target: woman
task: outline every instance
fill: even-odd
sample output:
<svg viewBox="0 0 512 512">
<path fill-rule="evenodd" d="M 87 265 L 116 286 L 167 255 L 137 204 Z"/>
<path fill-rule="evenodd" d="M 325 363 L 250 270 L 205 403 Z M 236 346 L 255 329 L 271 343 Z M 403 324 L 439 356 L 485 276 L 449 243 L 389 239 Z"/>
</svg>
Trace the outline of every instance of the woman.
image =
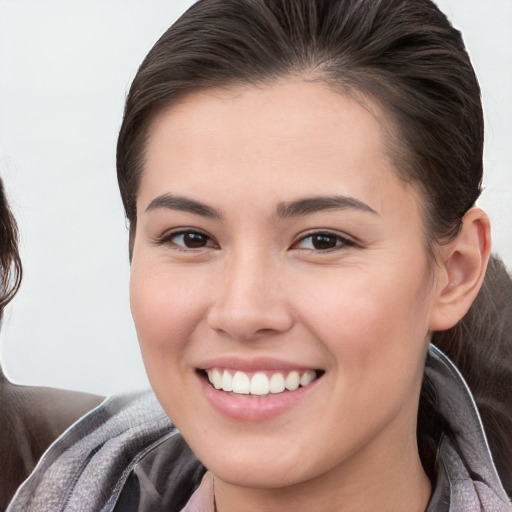
<svg viewBox="0 0 512 512">
<path fill-rule="evenodd" d="M 43 453 L 54 440 L 75 421 L 101 402 L 101 397 L 84 393 L 43 387 L 24 386 L 11 383 L 5 376 L 0 364 L 0 461 L 0 511 L 5 510 L 17 487 L 29 476 Z M 4 309 L 16 294 L 20 285 L 22 276 L 22 267 L 18 249 L 18 235 L 16 223 L 8 204 L 2 180 L 0 178 L 0 322 L 3 316 Z"/>
<path fill-rule="evenodd" d="M 149 394 L 108 400 L 58 441 L 14 499 L 10 510 L 281 510 L 372 510 L 437 511 L 510 510 L 511 478 L 511 404 L 510 279 L 498 260 L 490 260 L 490 230 L 487 215 L 474 205 L 481 191 L 483 122 L 477 82 L 460 35 L 430 1 L 208 0 L 197 3 L 160 38 L 141 66 L 128 95 L 117 148 L 118 181 L 130 227 L 131 307 L 149 379 L 164 413 Z M 489 436 L 490 452 L 471 393 L 453 364 L 430 341 L 453 358 L 472 389 Z"/>
</svg>

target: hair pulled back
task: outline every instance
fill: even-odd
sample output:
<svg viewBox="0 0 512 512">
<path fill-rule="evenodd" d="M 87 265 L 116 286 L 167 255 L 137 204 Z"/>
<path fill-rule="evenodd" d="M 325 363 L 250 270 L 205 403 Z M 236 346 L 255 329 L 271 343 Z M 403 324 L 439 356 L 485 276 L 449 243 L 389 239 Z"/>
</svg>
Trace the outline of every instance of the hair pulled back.
<svg viewBox="0 0 512 512">
<path fill-rule="evenodd" d="M 400 177 L 418 186 L 423 194 L 426 247 L 443 242 L 457 235 L 464 215 L 480 195 L 483 169 L 483 117 L 478 82 L 460 34 L 430 0 L 201 0 L 187 11 L 155 44 L 140 67 L 128 95 L 117 147 L 117 173 L 122 199 L 130 225 L 132 242 L 137 219 L 136 198 L 143 168 L 145 144 L 153 118 L 189 93 L 206 88 L 247 84 L 262 85 L 284 77 L 296 76 L 321 81 L 342 92 L 369 98 L 381 107 L 389 120 L 388 143 Z M 433 342 L 449 355 L 465 376 L 480 408 L 496 464 L 508 492 L 512 495 L 512 395 L 509 391 L 512 380 L 512 283 L 503 265 L 492 258 L 480 295 L 464 319 L 451 330 L 434 335 Z M 420 413 L 419 436 L 424 428 Z"/>
<path fill-rule="evenodd" d="M 21 283 L 22 272 L 22 268 L 18 250 L 18 234 L 17 225 L 7 202 L 3 182 L 0 178 L 0 320 L 5 307 L 15 295 Z"/>
</svg>

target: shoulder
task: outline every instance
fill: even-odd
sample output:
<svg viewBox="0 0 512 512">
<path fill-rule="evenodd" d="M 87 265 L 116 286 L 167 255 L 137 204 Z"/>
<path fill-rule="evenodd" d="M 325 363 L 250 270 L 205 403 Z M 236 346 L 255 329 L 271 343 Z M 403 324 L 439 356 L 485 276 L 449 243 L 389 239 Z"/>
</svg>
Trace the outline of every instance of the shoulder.
<svg viewBox="0 0 512 512">
<path fill-rule="evenodd" d="M 149 465 L 151 461 L 162 461 L 161 453 L 165 452 L 167 461 L 172 460 L 179 466 L 188 449 L 181 436 L 161 408 L 152 392 L 137 393 L 109 398 L 82 418 L 59 437 L 45 453 L 31 475 L 19 489 L 9 507 L 9 511 L 21 510 L 39 512 L 62 510 L 86 510 L 90 511 L 113 510 L 122 493 L 126 496 L 127 486 L 140 488 L 139 481 L 132 476 Z M 194 457 L 194 467 L 200 466 Z"/>
<path fill-rule="evenodd" d="M 102 402 L 102 397 L 86 393 L 43 387 L 26 386 L 12 383 L 4 376 L 0 365 L 0 452 L 1 456 L 0 471 L 0 510 L 4 510 L 19 486 L 31 473 L 44 452 L 68 427 L 89 411 Z"/>
<path fill-rule="evenodd" d="M 512 511 L 510 500 L 503 487 L 495 467 L 478 410 L 468 386 L 460 373 L 450 360 L 437 348 L 431 344 L 426 365 L 425 374 L 434 387 L 436 397 L 435 406 L 437 410 L 447 422 L 450 430 L 445 435 L 438 449 L 438 466 L 437 487 L 433 497 L 449 496 L 449 512 L 491 511 L 496 512 Z"/>
</svg>

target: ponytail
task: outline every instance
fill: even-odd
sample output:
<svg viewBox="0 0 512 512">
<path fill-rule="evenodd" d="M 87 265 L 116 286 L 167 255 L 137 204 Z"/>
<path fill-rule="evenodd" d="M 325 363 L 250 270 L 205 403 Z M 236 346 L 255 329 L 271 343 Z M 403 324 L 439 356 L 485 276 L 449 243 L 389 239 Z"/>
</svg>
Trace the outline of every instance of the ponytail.
<svg viewBox="0 0 512 512">
<path fill-rule="evenodd" d="M 512 279 L 502 261 L 496 256 L 491 256 L 483 284 L 477 297 L 468 312 L 459 323 L 450 330 L 437 332 L 433 336 L 432 343 L 438 347 L 453 361 L 468 383 L 480 412 L 493 458 L 504 487 L 510 497 L 512 494 Z"/>
</svg>

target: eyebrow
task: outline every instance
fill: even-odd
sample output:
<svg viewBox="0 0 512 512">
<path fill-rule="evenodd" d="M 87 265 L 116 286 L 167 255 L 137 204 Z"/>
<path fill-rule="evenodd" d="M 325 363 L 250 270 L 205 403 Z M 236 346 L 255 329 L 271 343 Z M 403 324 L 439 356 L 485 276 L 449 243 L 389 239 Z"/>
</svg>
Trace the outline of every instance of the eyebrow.
<svg viewBox="0 0 512 512">
<path fill-rule="evenodd" d="M 169 209 L 187 212 L 205 217 L 218 219 L 222 218 L 221 212 L 210 206 L 198 201 L 184 197 L 170 194 L 164 194 L 157 197 L 150 202 L 145 211 L 149 211 L 161 209 Z"/>
<path fill-rule="evenodd" d="M 355 209 L 361 211 L 378 215 L 376 211 L 365 203 L 355 198 L 346 196 L 316 196 L 299 199 L 294 201 L 280 203 L 276 210 L 276 217 L 280 219 L 311 214 L 326 210 L 336 210 Z M 205 217 L 217 219 L 222 219 L 223 215 L 220 211 L 199 201 L 180 196 L 176 196 L 171 194 L 164 194 L 153 199 L 147 207 L 146 211 L 162 209 L 168 209 L 182 211 Z"/>
<path fill-rule="evenodd" d="M 355 198 L 347 196 L 316 196 L 312 197 L 304 198 L 298 200 L 279 204 L 276 211 L 278 218 L 286 218 L 306 215 L 315 213 L 326 210 L 338 210 L 355 209 L 361 211 L 378 215 L 376 211 L 367 204 Z"/>
</svg>

